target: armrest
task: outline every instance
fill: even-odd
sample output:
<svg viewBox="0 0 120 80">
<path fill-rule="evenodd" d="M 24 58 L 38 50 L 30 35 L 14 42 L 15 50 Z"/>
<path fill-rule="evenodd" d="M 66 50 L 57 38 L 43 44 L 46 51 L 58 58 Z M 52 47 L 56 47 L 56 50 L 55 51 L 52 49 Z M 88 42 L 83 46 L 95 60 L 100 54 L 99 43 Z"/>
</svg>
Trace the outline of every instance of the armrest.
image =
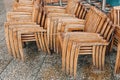
<svg viewBox="0 0 120 80">
<path fill-rule="evenodd" d="M 76 24 L 78 23 L 78 24 L 84 25 L 85 24 L 85 20 L 84 19 L 79 19 L 74 17 L 65 17 L 65 18 L 59 18 L 59 22 L 61 22 L 62 24 L 64 24 L 64 25 L 66 24 L 69 23 L 69 24 L 76 23 Z M 76 22 L 78 22 L 76 23 Z"/>
<path fill-rule="evenodd" d="M 15 15 L 11 14 L 7 14 L 7 21 L 32 21 L 32 15 L 19 15 L 21 14 Z"/>
<path fill-rule="evenodd" d="M 59 25 L 58 28 L 59 33 L 60 32 L 64 32 L 65 30 L 66 25 L 72 24 L 76 24 L 83 25 L 85 24 L 85 20 L 73 18 L 66 18 L 59 20 L 58 25 Z M 72 26 L 71 25 L 71 27 L 72 27 Z"/>
<path fill-rule="evenodd" d="M 22 0 L 18 2 L 20 3 L 19 4 L 31 5 L 33 5 L 34 1 L 30 1 Z"/>
<path fill-rule="evenodd" d="M 33 11 L 33 7 L 24 6 L 21 6 L 13 8 L 13 11 L 22 12 L 32 12 Z"/>
<path fill-rule="evenodd" d="M 32 15 L 32 13 L 28 12 L 8 12 L 7 15 Z"/>
<path fill-rule="evenodd" d="M 96 33 L 86 32 L 67 32 L 65 36 L 69 36 L 69 39 L 79 43 L 80 42 L 81 43 L 85 42 L 84 43 L 88 44 L 89 43 L 95 45 L 93 44 L 98 45 L 107 45 L 110 43 L 108 42 L 104 39 L 103 38 L 103 37 Z"/>
<path fill-rule="evenodd" d="M 49 9 L 45 9 L 44 8 L 45 12 L 50 13 L 66 13 L 66 9 L 60 9 L 48 8 Z"/>
<path fill-rule="evenodd" d="M 79 31 L 84 31 L 84 25 L 78 24 L 69 24 L 65 26 L 65 28 L 64 32 L 68 32 Z"/>
<path fill-rule="evenodd" d="M 28 28 L 23 28 L 23 30 L 21 30 L 17 33 L 20 34 L 25 34 L 28 33 L 26 34 L 30 33 L 43 32 L 48 32 L 46 30 L 40 27 L 26 27 Z"/>
<path fill-rule="evenodd" d="M 56 17 L 69 16 L 74 17 L 76 16 L 72 14 L 60 13 L 50 13 L 46 15 L 48 16 L 46 17 Z"/>
<path fill-rule="evenodd" d="M 51 8 L 60 9 L 65 9 L 67 7 L 55 6 L 44 6 L 45 9 Z"/>
<path fill-rule="evenodd" d="M 6 22 L 3 24 L 7 26 L 4 27 L 6 27 L 10 25 L 36 25 L 36 23 L 34 22 Z"/>
</svg>

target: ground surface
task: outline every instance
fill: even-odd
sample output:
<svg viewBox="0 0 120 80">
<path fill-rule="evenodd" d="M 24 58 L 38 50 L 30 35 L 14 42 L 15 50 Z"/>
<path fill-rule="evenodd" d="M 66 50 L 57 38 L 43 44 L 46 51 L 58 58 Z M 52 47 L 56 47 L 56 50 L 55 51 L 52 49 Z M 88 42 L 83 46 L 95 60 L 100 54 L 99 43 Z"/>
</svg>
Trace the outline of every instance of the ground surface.
<svg viewBox="0 0 120 80">
<path fill-rule="evenodd" d="M 5 42 L 4 31 L 4 23 L 6 20 L 6 12 L 10 10 L 11 10 L 11 8 L 12 0 L 0 0 L 0 80 L 73 80 L 73 78 L 64 74 L 61 69 L 61 57 L 57 54 L 53 53 L 53 55 L 48 55 L 43 52 L 38 52 L 36 47 L 35 43 L 29 43 L 25 49 L 25 53 L 27 54 L 26 61 L 27 62 L 22 62 L 18 60 L 14 59 L 8 54 Z M 94 69 L 92 65 L 92 60 L 90 55 L 88 56 L 81 56 L 79 57 L 77 75 L 77 80 L 120 80 L 120 74 L 116 75 L 113 73 L 114 71 L 115 57 L 116 53 L 115 51 L 111 53 L 109 54 L 111 55 L 107 55 L 106 58 L 105 71 L 100 72 L 95 70 Z"/>
</svg>

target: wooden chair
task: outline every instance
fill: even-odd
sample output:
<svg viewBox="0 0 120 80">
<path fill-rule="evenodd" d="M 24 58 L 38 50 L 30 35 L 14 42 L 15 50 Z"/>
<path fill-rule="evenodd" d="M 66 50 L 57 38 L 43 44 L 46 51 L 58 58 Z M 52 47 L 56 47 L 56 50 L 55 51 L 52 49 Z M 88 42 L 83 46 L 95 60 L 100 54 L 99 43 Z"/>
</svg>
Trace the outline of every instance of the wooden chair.
<svg viewBox="0 0 120 80">
<path fill-rule="evenodd" d="M 74 74 L 75 79 L 76 77 L 77 63 L 78 55 L 92 54 L 93 61 L 93 65 L 97 68 L 101 70 L 105 69 L 104 68 L 105 53 L 107 45 L 108 45 L 111 39 L 112 34 L 114 30 L 114 26 L 112 26 L 112 22 L 108 19 L 106 15 L 94 7 L 91 7 L 86 17 L 86 19 L 84 29 L 80 29 L 84 31 L 85 32 L 66 32 L 65 35 L 60 35 L 59 37 L 61 41 L 60 42 L 62 46 L 62 67 L 63 71 L 66 71 L 66 73 L 71 75 Z"/>
<path fill-rule="evenodd" d="M 114 36 L 112 40 L 111 47 L 111 51 L 113 47 L 117 47 L 117 53 L 115 67 L 115 73 L 119 73 L 120 70 L 119 69 L 120 65 L 119 60 L 120 56 L 119 58 L 120 52 L 119 54 L 120 47 L 119 43 L 120 43 L 119 39 L 120 37 L 120 17 L 119 19 L 120 13 L 120 6 L 115 6 L 117 7 L 113 7 L 112 11 L 111 9 L 110 17 L 113 22 L 114 26 L 115 24 L 115 29 Z"/>
</svg>

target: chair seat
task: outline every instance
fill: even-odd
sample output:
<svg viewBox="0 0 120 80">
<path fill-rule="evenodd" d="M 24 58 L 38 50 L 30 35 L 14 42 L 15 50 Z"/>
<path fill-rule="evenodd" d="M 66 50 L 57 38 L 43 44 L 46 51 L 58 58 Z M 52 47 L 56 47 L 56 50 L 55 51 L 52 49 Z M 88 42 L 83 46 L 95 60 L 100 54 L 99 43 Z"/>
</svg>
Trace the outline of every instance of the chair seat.
<svg viewBox="0 0 120 80">
<path fill-rule="evenodd" d="M 65 36 L 69 36 L 69 40 L 76 42 L 82 45 L 82 44 L 85 45 L 86 44 L 87 46 L 89 42 L 90 45 L 101 45 L 99 44 L 103 45 L 101 44 L 108 45 L 108 42 L 102 38 L 99 34 L 86 32 L 69 32 L 65 33 L 59 34 L 59 38 L 61 46 L 62 46 L 63 42 Z M 87 45 L 86 43 L 87 41 Z"/>
</svg>

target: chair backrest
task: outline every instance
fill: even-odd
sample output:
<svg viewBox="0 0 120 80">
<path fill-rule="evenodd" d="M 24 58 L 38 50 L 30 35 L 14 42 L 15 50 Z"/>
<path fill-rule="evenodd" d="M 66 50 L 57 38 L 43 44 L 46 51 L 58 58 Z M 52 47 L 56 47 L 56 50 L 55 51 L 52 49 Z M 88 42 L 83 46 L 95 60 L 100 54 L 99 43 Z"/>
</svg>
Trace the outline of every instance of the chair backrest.
<svg viewBox="0 0 120 80">
<path fill-rule="evenodd" d="M 75 13 L 75 9 L 79 0 L 68 0 L 67 7 L 66 8 L 66 12 L 70 14 L 74 14 Z"/>
<path fill-rule="evenodd" d="M 88 10 L 88 14 L 86 16 L 85 29 L 86 32 L 96 32 L 97 28 L 103 26 L 101 24 L 104 22 L 107 17 L 106 14 L 105 14 L 96 8 L 92 6 L 91 5 L 89 12 Z"/>
<path fill-rule="evenodd" d="M 36 22 L 38 18 L 39 11 L 40 7 L 38 3 L 37 2 L 37 1 L 34 3 L 32 16 L 32 21 Z"/>
<path fill-rule="evenodd" d="M 45 28 L 45 24 L 47 15 L 43 7 L 42 6 L 41 8 L 42 4 L 39 9 L 39 11 L 37 19 L 37 24 L 41 25 L 39 26 Z"/>
<path fill-rule="evenodd" d="M 115 6 L 117 7 L 113 7 L 112 11 L 111 9 L 110 17 L 113 22 L 113 24 L 118 25 L 120 26 L 120 6 Z"/>
<path fill-rule="evenodd" d="M 106 19 L 102 25 L 102 27 L 97 29 L 97 31 L 100 31 L 96 33 L 99 33 L 102 37 L 103 35 L 103 37 L 105 40 L 110 41 L 114 30 L 115 28 L 115 26 L 113 26 L 112 21 L 111 22 L 109 18 L 106 18 Z"/>
<path fill-rule="evenodd" d="M 87 10 L 85 6 L 80 2 L 78 2 L 78 4 L 76 5 L 78 5 L 75 10 L 75 16 L 80 19 L 85 19 L 87 12 Z"/>
<path fill-rule="evenodd" d="M 96 8 L 92 6 L 89 11 L 86 17 L 85 30 L 87 32 L 91 32 L 100 34 L 105 40 L 110 41 L 112 34 L 115 28 L 112 24 L 112 23 L 105 13 L 104 13 Z"/>
</svg>

